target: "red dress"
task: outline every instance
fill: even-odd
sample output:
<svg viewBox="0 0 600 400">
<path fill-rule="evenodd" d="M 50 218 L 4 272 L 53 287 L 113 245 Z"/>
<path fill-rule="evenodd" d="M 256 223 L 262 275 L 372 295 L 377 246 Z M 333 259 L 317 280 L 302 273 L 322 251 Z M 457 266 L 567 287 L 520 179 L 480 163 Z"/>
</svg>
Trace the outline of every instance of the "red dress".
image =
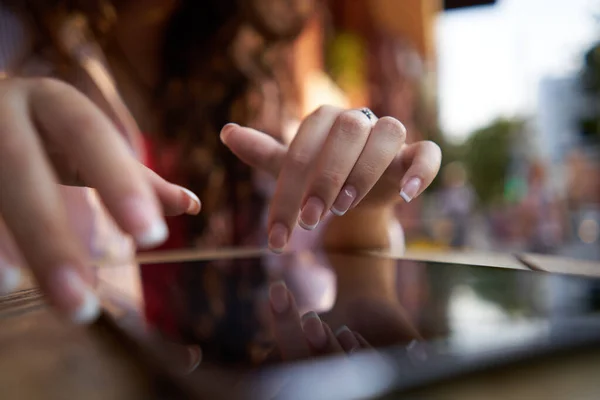
<svg viewBox="0 0 600 400">
<path fill-rule="evenodd" d="M 143 294 L 145 301 L 145 313 L 147 321 L 150 326 L 175 339 L 178 333 L 177 319 L 170 310 L 168 303 L 174 293 L 170 293 L 176 289 L 180 268 L 179 264 L 162 263 L 164 264 L 151 264 L 143 265 L 140 269 Z M 187 247 L 185 217 L 168 217 L 166 221 L 169 229 L 169 237 L 165 243 L 151 251 L 164 250 L 170 250 Z M 173 174 L 172 170 L 161 171 L 154 157 L 153 144 L 146 136 L 144 140 L 145 149 L 144 164 L 168 180 Z"/>
</svg>

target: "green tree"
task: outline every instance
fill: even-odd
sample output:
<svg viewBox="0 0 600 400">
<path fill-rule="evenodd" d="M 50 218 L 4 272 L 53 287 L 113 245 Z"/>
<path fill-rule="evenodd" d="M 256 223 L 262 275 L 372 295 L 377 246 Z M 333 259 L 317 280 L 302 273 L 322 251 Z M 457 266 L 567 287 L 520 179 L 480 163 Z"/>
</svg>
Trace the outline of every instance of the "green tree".
<svg viewBox="0 0 600 400">
<path fill-rule="evenodd" d="M 488 126 L 475 131 L 464 144 L 463 159 L 469 174 L 470 181 L 474 188 L 482 204 L 488 204 L 502 198 L 504 192 L 509 165 L 511 161 L 511 151 L 515 137 L 523 131 L 523 121 L 517 120 L 499 119 Z"/>
</svg>

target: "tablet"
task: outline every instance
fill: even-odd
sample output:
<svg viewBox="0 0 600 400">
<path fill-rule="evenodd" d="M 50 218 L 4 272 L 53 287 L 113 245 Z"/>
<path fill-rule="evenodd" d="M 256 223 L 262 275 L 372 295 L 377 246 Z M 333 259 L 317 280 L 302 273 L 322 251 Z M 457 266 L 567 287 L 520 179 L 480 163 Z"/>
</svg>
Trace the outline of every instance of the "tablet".
<svg viewBox="0 0 600 400">
<path fill-rule="evenodd" d="M 128 333 L 136 332 L 154 338 L 143 345 L 163 354 L 180 349 L 200 348 L 202 357 L 198 367 L 183 379 L 197 390 L 210 398 L 282 398 L 305 399 L 332 398 L 372 398 L 417 387 L 470 372 L 588 345 L 596 346 L 600 340 L 600 279 L 530 271 L 367 256 L 315 253 L 272 255 L 260 252 L 240 252 L 236 254 L 201 255 L 173 253 L 146 258 L 137 271 L 140 296 L 137 302 L 117 294 L 111 297 L 111 312 Z M 302 353 L 294 358 L 295 344 L 304 339 L 294 331 L 278 328 L 269 290 L 274 285 L 286 285 L 299 320 L 313 310 L 333 332 L 348 330 L 359 335 L 364 341 L 359 349 L 350 353 L 337 351 Z M 117 284 L 109 279 L 102 282 L 106 289 Z"/>
</svg>

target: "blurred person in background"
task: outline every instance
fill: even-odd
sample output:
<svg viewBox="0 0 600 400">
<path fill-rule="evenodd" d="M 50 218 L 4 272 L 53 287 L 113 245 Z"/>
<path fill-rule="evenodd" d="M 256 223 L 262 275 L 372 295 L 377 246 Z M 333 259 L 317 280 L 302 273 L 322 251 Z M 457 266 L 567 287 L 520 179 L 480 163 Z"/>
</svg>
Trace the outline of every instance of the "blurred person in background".
<svg viewBox="0 0 600 400">
<path fill-rule="evenodd" d="M 600 204 L 600 181 L 598 171 L 598 162 L 594 162 L 590 157 L 580 150 L 573 150 L 568 155 L 566 159 L 567 179 L 567 200 L 569 210 L 576 210 L 587 207 Z"/>
<path fill-rule="evenodd" d="M 568 244 L 561 250 L 561 255 L 592 260 L 600 259 L 600 221 L 600 168 L 597 160 L 591 155 L 579 150 L 573 150 L 568 155 L 566 161 L 567 187 L 565 203 L 568 211 Z"/>
<path fill-rule="evenodd" d="M 442 174 L 443 180 L 443 186 L 440 192 L 437 200 L 442 218 L 448 223 L 449 245 L 454 248 L 464 248 L 468 243 L 469 227 L 476 200 L 476 194 L 472 186 L 469 184 L 466 170 L 463 164 L 459 162 L 454 162 L 445 166 Z"/>
<path fill-rule="evenodd" d="M 280 252 L 292 241 L 296 223 L 313 236 L 306 242 L 334 249 L 392 247 L 393 206 L 402 198 L 410 202 L 432 182 L 440 166 L 440 149 L 430 141 L 407 144 L 403 125 L 389 116 L 379 119 L 368 110 L 345 110 L 334 106 L 322 107 L 306 118 L 287 141 L 284 133 L 294 118 L 294 80 L 290 65 L 290 45 L 314 10 L 313 0 L 145 1 L 4 1 L 0 2 L 0 67 L 4 78 L 0 83 L 0 231 L 0 288 L 6 293 L 19 285 L 19 267 L 29 267 L 55 307 L 76 322 L 92 321 L 98 312 L 92 263 L 132 261 L 133 248 L 204 246 L 268 245 L 273 251 Z M 165 268 L 145 269 L 145 299 L 153 299 L 153 293 L 169 291 L 177 270 Z M 198 217 L 171 219 L 168 228 L 161 215 L 199 214 L 201 205 L 195 191 L 203 199 L 203 211 Z M 277 180 L 274 191 L 258 178 L 267 173 Z M 164 316 L 149 303 L 150 319 Z M 267 226 L 261 218 L 270 196 Z"/>
<path fill-rule="evenodd" d="M 531 163 L 529 168 L 527 193 L 519 205 L 518 218 L 521 233 L 526 245 L 526 250 L 534 253 L 547 254 L 556 254 L 564 241 L 564 218 L 559 198 L 546 187 L 546 169 L 542 163 L 536 161 Z"/>
</svg>

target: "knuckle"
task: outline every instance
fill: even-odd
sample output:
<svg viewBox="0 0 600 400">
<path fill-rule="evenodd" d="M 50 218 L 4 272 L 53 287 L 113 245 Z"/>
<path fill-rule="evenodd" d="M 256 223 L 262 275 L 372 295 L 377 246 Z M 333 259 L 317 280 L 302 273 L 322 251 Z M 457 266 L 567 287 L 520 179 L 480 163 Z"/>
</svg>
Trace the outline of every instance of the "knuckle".
<svg viewBox="0 0 600 400">
<path fill-rule="evenodd" d="M 288 156 L 287 163 L 287 168 L 298 169 L 303 170 L 309 166 L 313 158 L 308 153 L 301 151 L 291 151 Z"/>
<path fill-rule="evenodd" d="M 340 131 L 347 135 L 351 137 L 355 137 L 364 135 L 370 132 L 371 124 L 370 120 L 366 117 L 363 113 L 354 111 L 348 111 L 339 115 L 338 120 L 338 124 Z"/>
<path fill-rule="evenodd" d="M 441 153 L 441 149 L 440 148 L 435 142 L 428 140 L 424 140 L 426 141 L 421 142 L 423 147 L 428 150 L 430 150 L 437 153 Z"/>
<path fill-rule="evenodd" d="M 353 177 L 357 185 L 365 185 L 369 182 L 374 181 L 382 172 L 382 168 L 375 162 L 363 162 L 357 170 L 355 177 Z"/>
<path fill-rule="evenodd" d="M 346 181 L 345 177 L 341 174 L 335 171 L 329 170 L 325 170 L 321 172 L 320 176 L 316 182 L 315 185 L 319 192 L 324 191 L 329 191 L 333 188 L 341 188 Z"/>
<path fill-rule="evenodd" d="M 395 118 L 391 117 L 383 117 L 376 123 L 379 129 L 395 138 L 400 139 L 405 139 L 406 135 L 406 129 L 400 121 Z"/>
<path fill-rule="evenodd" d="M 364 162 L 357 166 L 348 179 L 349 183 L 356 188 L 357 192 L 362 193 L 366 192 L 368 188 L 372 187 L 379 178 L 383 172 L 383 168 L 376 162 Z"/>
<path fill-rule="evenodd" d="M 428 155 L 432 160 L 432 164 L 434 165 L 438 165 L 438 168 L 441 162 L 442 156 L 442 152 L 440 147 L 435 143 L 431 141 L 427 140 L 427 141 L 422 142 L 422 149 L 424 153 L 428 154 Z"/>
<path fill-rule="evenodd" d="M 335 107 L 330 105 L 320 105 L 312 114 L 312 116 L 316 118 L 320 118 L 328 116 L 336 113 L 340 111 Z"/>
</svg>

